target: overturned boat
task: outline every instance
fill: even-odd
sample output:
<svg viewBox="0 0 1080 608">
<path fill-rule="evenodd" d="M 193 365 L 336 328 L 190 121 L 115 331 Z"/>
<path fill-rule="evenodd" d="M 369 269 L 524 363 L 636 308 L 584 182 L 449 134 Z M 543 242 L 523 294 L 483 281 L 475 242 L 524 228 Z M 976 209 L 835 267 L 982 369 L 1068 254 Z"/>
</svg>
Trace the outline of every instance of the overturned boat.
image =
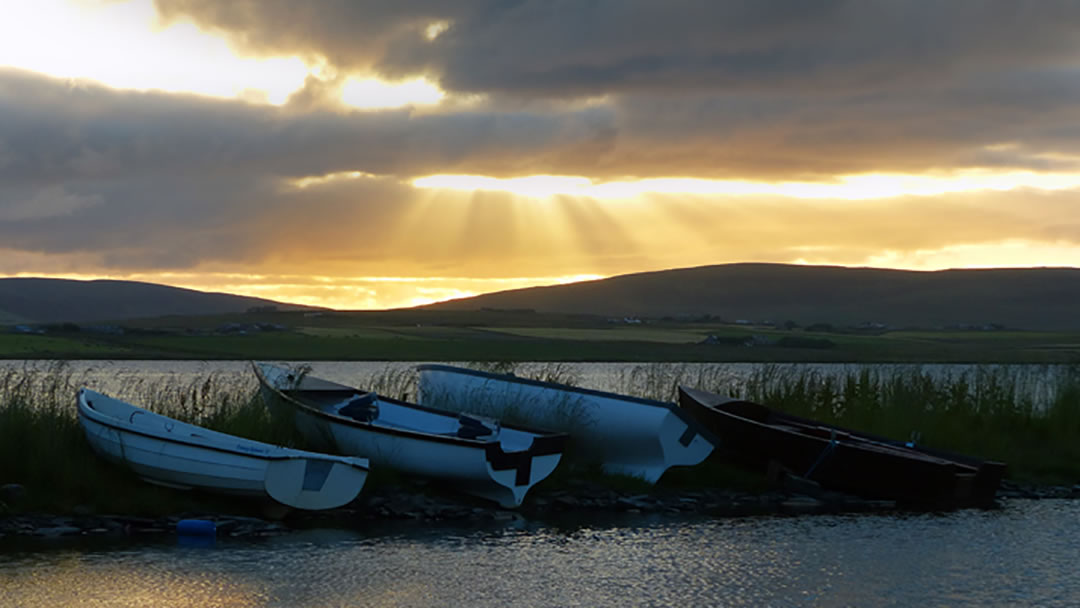
<svg viewBox="0 0 1080 608">
<path fill-rule="evenodd" d="M 351 502 L 363 488 L 368 472 L 367 459 L 336 456 L 285 448 L 214 431 L 157 414 L 131 404 L 82 387 L 77 393 L 78 417 L 91 448 L 106 460 L 128 467 L 138 476 L 151 483 L 179 489 L 196 489 L 227 494 L 256 497 L 268 497 L 290 507 L 313 510 L 335 508 Z"/>
<path fill-rule="evenodd" d="M 679 405 L 721 439 L 726 457 L 734 463 L 763 473 L 778 465 L 788 472 L 815 481 L 825 488 L 871 498 L 892 500 L 905 505 L 936 508 L 992 505 L 1006 468 L 1004 463 L 983 460 L 847 429 L 788 414 L 757 403 L 727 397 L 687 387 L 679 387 Z"/>
<path fill-rule="evenodd" d="M 509 417 L 525 423 L 568 433 L 573 443 L 575 456 L 584 461 L 600 463 L 605 473 L 635 476 L 653 484 L 672 466 L 686 466 L 700 464 L 714 450 L 714 439 L 675 404 L 560 384 L 439 364 L 419 365 L 419 389 L 422 403 L 453 409 L 462 409 L 492 416 Z"/>
<path fill-rule="evenodd" d="M 341 453 L 364 456 L 379 466 L 386 466 L 405 473 L 447 482 L 455 489 L 494 501 L 504 507 L 512 508 L 520 505 L 531 487 L 549 475 L 560 461 L 566 438 L 564 434 L 533 429 L 466 414 L 414 404 L 313 377 L 269 364 L 259 363 L 253 365 L 267 403 L 276 414 L 290 416 L 302 434 L 312 443 Z"/>
</svg>

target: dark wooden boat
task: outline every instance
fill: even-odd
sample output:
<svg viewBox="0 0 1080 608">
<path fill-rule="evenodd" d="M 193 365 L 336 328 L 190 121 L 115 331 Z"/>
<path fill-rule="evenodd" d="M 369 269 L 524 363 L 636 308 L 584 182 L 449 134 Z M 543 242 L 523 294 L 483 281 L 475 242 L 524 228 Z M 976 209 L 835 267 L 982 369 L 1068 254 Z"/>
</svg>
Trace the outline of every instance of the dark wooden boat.
<svg viewBox="0 0 1080 608">
<path fill-rule="evenodd" d="M 723 454 L 734 463 L 764 473 L 778 465 L 791 474 L 811 479 L 826 488 L 869 498 L 895 500 L 900 504 L 930 508 L 950 508 L 970 506 L 991 506 L 1006 468 L 1004 463 L 978 459 L 829 425 L 781 412 L 760 404 L 679 386 L 679 405 L 701 424 L 718 436 Z"/>
</svg>

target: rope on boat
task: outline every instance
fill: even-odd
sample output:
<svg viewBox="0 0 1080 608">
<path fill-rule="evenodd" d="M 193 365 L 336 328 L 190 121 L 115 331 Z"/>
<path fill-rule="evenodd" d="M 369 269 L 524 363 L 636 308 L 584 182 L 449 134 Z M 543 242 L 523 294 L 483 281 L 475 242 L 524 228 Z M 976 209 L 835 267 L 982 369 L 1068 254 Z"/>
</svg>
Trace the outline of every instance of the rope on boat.
<svg viewBox="0 0 1080 608">
<path fill-rule="evenodd" d="M 836 439 L 836 433 L 835 429 L 830 429 L 830 439 L 828 443 L 811 467 L 807 471 L 803 477 L 810 479 L 813 472 L 835 448 L 838 443 Z"/>
<path fill-rule="evenodd" d="M 912 431 L 909 437 L 909 441 L 905 443 L 905 447 L 914 448 L 917 443 L 921 442 L 921 432 L 917 431 Z"/>
</svg>

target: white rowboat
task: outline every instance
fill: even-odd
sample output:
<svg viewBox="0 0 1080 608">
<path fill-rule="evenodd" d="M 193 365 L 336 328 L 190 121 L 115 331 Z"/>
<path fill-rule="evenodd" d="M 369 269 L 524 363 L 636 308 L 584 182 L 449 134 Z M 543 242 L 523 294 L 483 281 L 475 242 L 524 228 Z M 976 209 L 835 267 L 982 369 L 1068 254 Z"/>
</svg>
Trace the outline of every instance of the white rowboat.
<svg viewBox="0 0 1080 608">
<path fill-rule="evenodd" d="M 421 402 L 443 408 L 464 409 L 488 416 L 511 416 L 525 423 L 568 433 L 580 459 L 600 463 L 606 473 L 634 476 L 654 484 L 670 466 L 700 464 L 713 450 L 716 440 L 674 404 L 507 375 L 437 364 L 419 365 Z"/>
<path fill-rule="evenodd" d="M 335 508 L 351 502 L 362 489 L 368 473 L 368 461 L 364 459 L 328 455 L 276 446 L 217 432 L 160 415 L 83 387 L 77 394 L 79 420 L 92 449 L 107 460 L 128 467 L 144 480 L 160 485 L 181 489 L 196 489 L 220 493 L 258 497 L 268 497 L 293 508 L 316 510 Z"/>
<path fill-rule="evenodd" d="M 275 414 L 291 416 L 301 433 L 315 445 L 342 453 L 367 457 L 376 465 L 390 467 L 404 473 L 448 482 L 454 489 L 494 501 L 507 508 L 519 506 L 530 488 L 552 472 L 560 460 L 566 435 L 510 425 L 397 400 L 313 377 L 270 364 L 260 363 L 253 365 L 268 405 Z"/>
</svg>

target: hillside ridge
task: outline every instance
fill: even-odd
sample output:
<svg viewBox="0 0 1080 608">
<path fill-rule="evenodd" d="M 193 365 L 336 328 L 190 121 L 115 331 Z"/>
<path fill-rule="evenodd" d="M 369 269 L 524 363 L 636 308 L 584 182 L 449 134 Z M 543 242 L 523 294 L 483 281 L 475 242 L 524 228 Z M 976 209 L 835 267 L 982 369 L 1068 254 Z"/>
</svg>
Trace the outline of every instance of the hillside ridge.
<svg viewBox="0 0 1080 608">
<path fill-rule="evenodd" d="M 1062 267 L 963 269 L 920 271 L 862 267 L 816 266 L 758 263 L 735 263 L 636 273 L 578 283 L 519 289 L 430 304 L 425 308 L 450 310 L 501 309 L 530 309 L 540 312 L 607 315 L 612 317 L 689 318 L 707 316 L 728 320 L 816 323 L 843 325 L 878 324 L 893 327 L 972 327 L 996 325 L 1014 328 L 1047 330 L 1080 328 L 1080 269 Z"/>
<path fill-rule="evenodd" d="M 66 279 L 22 277 L 16 278 L 0 278 L 0 323 L 57 323 L 62 322 L 83 323 L 113 321 L 171 315 L 200 315 L 242 312 L 254 307 L 274 306 L 281 310 L 305 310 L 314 308 L 278 302 L 266 299 L 218 292 L 207 292 L 153 283 L 104 279 L 85 281 Z"/>
</svg>

